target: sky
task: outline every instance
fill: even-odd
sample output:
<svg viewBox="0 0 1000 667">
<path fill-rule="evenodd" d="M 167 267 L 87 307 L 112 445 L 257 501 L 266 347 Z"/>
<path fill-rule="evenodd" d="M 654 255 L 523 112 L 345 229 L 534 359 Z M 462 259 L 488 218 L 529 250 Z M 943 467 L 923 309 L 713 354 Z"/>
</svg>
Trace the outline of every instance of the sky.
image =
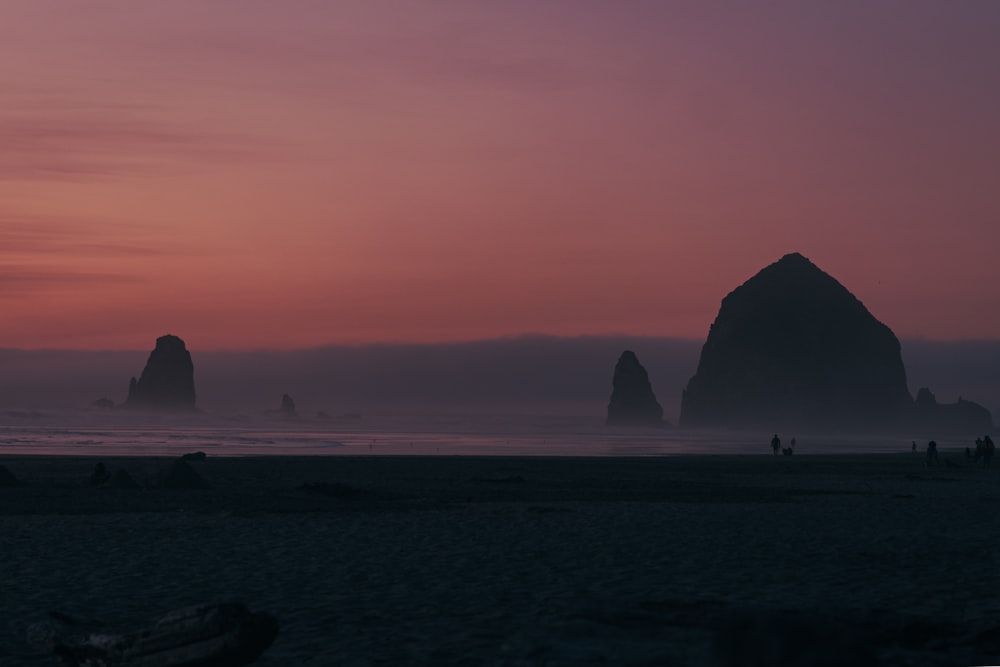
<svg viewBox="0 0 1000 667">
<path fill-rule="evenodd" d="M 296 349 L 329 344 L 460 342 L 524 334 L 662 336 L 703 339 L 725 294 L 787 252 L 801 252 L 844 284 L 902 339 L 1000 339 L 996 249 L 1000 246 L 1000 39 L 1000 3 L 989 0 L 726 1 L 590 0 L 289 0 L 281 3 L 259 0 L 0 0 L 0 348 L 150 350 L 156 336 L 174 332 L 196 350 Z"/>
</svg>

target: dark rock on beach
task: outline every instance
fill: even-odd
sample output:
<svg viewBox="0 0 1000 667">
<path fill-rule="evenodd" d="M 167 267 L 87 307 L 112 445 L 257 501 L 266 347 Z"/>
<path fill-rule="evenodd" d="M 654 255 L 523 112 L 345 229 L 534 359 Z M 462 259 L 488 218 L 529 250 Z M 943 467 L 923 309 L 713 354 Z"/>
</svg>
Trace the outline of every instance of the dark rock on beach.
<svg viewBox="0 0 1000 667">
<path fill-rule="evenodd" d="M 166 335 L 157 339 L 155 348 L 151 353 L 139 379 L 131 378 L 126 407 L 146 409 L 188 411 L 196 410 L 196 401 L 192 360 L 183 340 L 174 335 Z"/>
<path fill-rule="evenodd" d="M 4 465 L 0 465 L 0 487 L 11 487 L 19 485 L 19 481 L 15 475 Z"/>
<path fill-rule="evenodd" d="M 298 415 L 294 401 L 287 393 L 282 395 L 280 411 L 285 417 L 297 417 Z"/>
<path fill-rule="evenodd" d="M 98 462 L 95 466 L 89 478 L 89 484 L 92 486 L 100 486 L 108 482 L 111 477 L 111 475 L 102 462 Z"/>
<path fill-rule="evenodd" d="M 161 486 L 170 489 L 202 489 L 210 487 L 205 479 L 195 471 L 193 467 L 186 461 L 182 459 L 176 459 L 161 480 Z"/>
<path fill-rule="evenodd" d="M 613 390 L 608 407 L 606 424 L 613 426 L 663 426 L 663 411 L 654 394 L 647 372 L 640 363 L 634 352 L 627 350 L 621 354 L 615 367 L 613 378 Z"/>
<path fill-rule="evenodd" d="M 111 477 L 106 484 L 106 488 L 119 489 L 138 489 L 142 486 L 123 468 L 119 468 Z"/>
<path fill-rule="evenodd" d="M 893 428 L 907 420 L 912 405 L 898 339 L 888 327 L 876 319 L 850 291 L 802 255 L 790 254 L 764 269 L 726 296 L 704 344 L 695 376 L 690 381 L 682 396 L 681 425 L 691 427 L 813 428 L 838 431 Z"/>
</svg>

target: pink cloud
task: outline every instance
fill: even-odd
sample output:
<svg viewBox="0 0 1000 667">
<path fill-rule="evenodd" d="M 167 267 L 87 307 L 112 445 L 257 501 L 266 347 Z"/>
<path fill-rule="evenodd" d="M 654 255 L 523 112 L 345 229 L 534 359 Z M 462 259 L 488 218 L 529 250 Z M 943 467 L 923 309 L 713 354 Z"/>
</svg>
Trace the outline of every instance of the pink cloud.
<svg viewBox="0 0 1000 667">
<path fill-rule="evenodd" d="M 229 134 L 222 128 L 196 129 L 181 121 L 163 121 L 154 108 L 125 104 L 99 104 L 89 102 L 86 95 L 61 90 L 44 92 L 36 88 L 16 92 L 0 91 L 0 181 L 58 181 L 103 180 L 117 176 L 177 170 L 176 163 L 199 164 L 237 161 L 252 156 L 259 158 L 263 142 Z"/>
</svg>

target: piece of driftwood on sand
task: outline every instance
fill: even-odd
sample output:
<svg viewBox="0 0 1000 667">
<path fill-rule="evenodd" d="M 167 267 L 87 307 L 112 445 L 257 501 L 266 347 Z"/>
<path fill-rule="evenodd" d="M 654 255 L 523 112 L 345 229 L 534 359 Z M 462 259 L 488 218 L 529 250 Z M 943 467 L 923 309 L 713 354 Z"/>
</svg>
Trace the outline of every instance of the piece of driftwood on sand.
<svg viewBox="0 0 1000 667">
<path fill-rule="evenodd" d="M 152 626 L 134 633 L 118 634 L 95 631 L 80 634 L 78 624 L 63 614 L 51 614 L 61 627 L 56 628 L 53 624 L 34 630 L 34 643 L 44 645 L 66 665 L 73 667 L 238 667 L 254 662 L 275 639 L 278 629 L 278 620 L 267 614 L 250 612 L 241 602 L 183 608 L 169 613 Z"/>
</svg>

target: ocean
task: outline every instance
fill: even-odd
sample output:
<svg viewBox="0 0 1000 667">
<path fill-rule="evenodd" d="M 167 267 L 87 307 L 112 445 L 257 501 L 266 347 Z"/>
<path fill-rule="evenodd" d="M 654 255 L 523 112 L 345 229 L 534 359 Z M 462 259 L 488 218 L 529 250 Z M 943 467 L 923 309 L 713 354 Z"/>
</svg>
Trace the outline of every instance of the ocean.
<svg viewBox="0 0 1000 667">
<path fill-rule="evenodd" d="M 99 411 L 11 411 L 0 413 L 0 455 L 175 456 L 200 450 L 211 456 L 319 455 L 323 456 L 378 455 L 592 456 L 633 457 L 696 454 L 771 454 L 770 442 L 773 432 L 694 431 L 671 428 L 630 429 L 605 427 L 602 419 L 589 416 L 404 415 L 324 419 L 314 418 L 283 419 L 272 415 L 154 415 Z M 875 435 L 861 436 L 802 434 L 778 431 L 785 447 L 796 437 L 796 455 L 907 452 L 911 446 L 911 437 Z M 941 448 L 966 446 L 965 441 L 938 439 Z M 922 452 L 925 443 L 922 439 L 917 443 Z"/>
</svg>

